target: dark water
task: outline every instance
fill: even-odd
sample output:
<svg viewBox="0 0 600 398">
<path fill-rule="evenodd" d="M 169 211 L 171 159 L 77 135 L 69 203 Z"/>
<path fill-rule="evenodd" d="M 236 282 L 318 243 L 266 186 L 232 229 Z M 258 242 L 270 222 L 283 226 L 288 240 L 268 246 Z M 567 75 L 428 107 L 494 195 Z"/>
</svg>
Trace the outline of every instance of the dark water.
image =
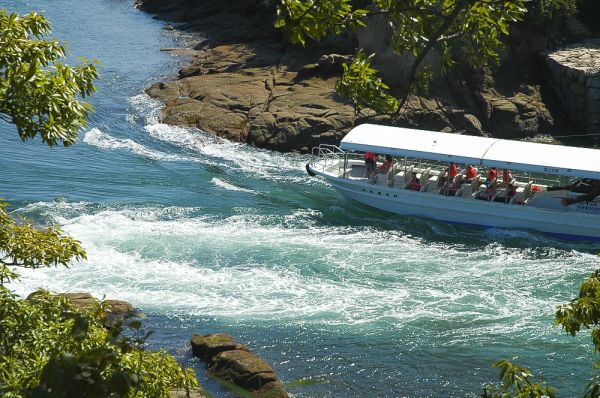
<svg viewBox="0 0 600 398">
<path fill-rule="evenodd" d="M 36 2 L 2 0 L 1 5 L 17 11 L 40 10 L 53 22 L 54 34 L 69 44 L 72 55 L 99 59 L 103 63 L 97 94 L 90 99 L 96 111 L 76 147 L 47 149 L 38 142 L 21 143 L 11 125 L 0 125 L 4 145 L 0 146 L 0 191 L 16 211 L 40 222 L 55 222 L 85 244 L 89 260 L 66 269 L 39 270 L 25 273 L 22 282 L 12 287 L 23 295 L 40 286 L 59 291 L 89 291 L 99 296 L 128 300 L 149 314 L 148 327 L 157 330 L 151 347 L 165 346 L 187 365 L 193 366 L 214 396 L 233 397 L 204 376 L 203 365 L 191 358 L 186 342 L 193 333 L 227 332 L 247 344 L 274 366 L 294 397 L 473 397 L 497 375 L 489 366 L 497 359 L 515 357 L 558 387 L 562 397 L 580 396 L 595 359 L 587 332 L 574 339 L 551 327 L 555 306 L 576 296 L 581 280 L 598 267 L 596 245 L 564 242 L 520 231 L 483 231 L 375 212 L 345 200 L 320 181 L 306 177 L 303 167 L 306 157 L 278 154 L 220 140 L 202 132 L 164 126 L 157 119 L 159 105 L 143 94 L 144 87 L 177 70 L 178 61 L 158 49 L 182 45 L 182 38 L 161 29 L 161 24 L 123 0 L 48 0 Z"/>
</svg>

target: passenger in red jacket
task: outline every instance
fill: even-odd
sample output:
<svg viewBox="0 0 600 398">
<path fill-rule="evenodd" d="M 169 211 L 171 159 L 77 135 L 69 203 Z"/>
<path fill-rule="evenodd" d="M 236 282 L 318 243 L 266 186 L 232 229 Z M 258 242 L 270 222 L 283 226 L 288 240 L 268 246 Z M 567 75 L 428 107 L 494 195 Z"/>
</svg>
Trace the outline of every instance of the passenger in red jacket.
<svg viewBox="0 0 600 398">
<path fill-rule="evenodd" d="M 446 167 L 443 172 L 438 178 L 438 188 L 440 188 L 446 185 L 447 185 L 448 181 L 452 181 L 457 174 L 457 170 L 455 162 L 451 162 L 449 167 Z"/>
<path fill-rule="evenodd" d="M 451 162 L 450 165 L 448 175 L 450 178 L 454 178 L 457 174 L 457 169 L 456 164 L 455 162 Z"/>
<path fill-rule="evenodd" d="M 486 182 L 492 183 L 496 182 L 497 178 L 497 169 L 496 167 L 492 167 L 488 172 L 486 180 Z"/>
<path fill-rule="evenodd" d="M 469 164 L 466 169 L 466 174 L 464 182 L 468 183 L 471 182 L 476 177 L 477 173 L 477 168 L 474 167 L 470 164 Z"/>
<path fill-rule="evenodd" d="M 373 152 L 366 152 L 364 156 L 364 158 L 366 169 L 366 177 L 370 177 L 376 174 L 376 154 Z"/>
<path fill-rule="evenodd" d="M 505 186 L 509 186 L 508 185 L 512 180 L 513 179 L 511 171 L 508 169 L 504 169 L 502 175 L 502 179 Z"/>
<path fill-rule="evenodd" d="M 384 163 L 378 167 L 378 171 L 380 174 L 384 174 L 388 172 L 391 168 L 393 164 L 393 160 L 391 155 L 387 155 L 386 154 Z"/>
<path fill-rule="evenodd" d="M 413 171 L 411 181 L 409 185 L 409 189 L 417 191 L 420 191 L 421 187 L 420 181 L 418 177 L 417 179 L 417 173 Z"/>
</svg>

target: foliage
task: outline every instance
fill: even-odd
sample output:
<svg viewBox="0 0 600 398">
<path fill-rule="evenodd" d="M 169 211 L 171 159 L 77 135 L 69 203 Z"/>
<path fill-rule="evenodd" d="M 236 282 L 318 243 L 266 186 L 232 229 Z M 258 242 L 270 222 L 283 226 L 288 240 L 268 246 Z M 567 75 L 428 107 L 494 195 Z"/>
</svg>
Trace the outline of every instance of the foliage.
<svg viewBox="0 0 600 398">
<path fill-rule="evenodd" d="M 336 83 L 336 91 L 344 97 L 349 99 L 359 110 L 364 108 L 371 107 L 381 110 L 386 113 L 391 113 L 397 108 L 398 104 L 396 99 L 385 92 L 389 87 L 382 82 L 381 78 L 377 77 L 377 71 L 371 67 L 371 61 L 374 55 L 368 56 L 361 49 L 349 65 L 343 64 L 344 72 L 342 78 Z"/>
<path fill-rule="evenodd" d="M 40 231 L 24 219 L 18 225 L 7 211 L 5 202 L 0 203 L 0 397 L 72 397 L 76 391 L 78 396 L 93 397 L 168 397 L 168 391 L 172 388 L 194 388 L 198 384 L 191 369 L 183 370 L 172 357 L 164 351 L 152 352 L 144 350 L 144 343 L 149 334 L 140 334 L 141 322 L 136 319 L 125 322 L 112 321 L 105 316 L 105 307 L 99 304 L 79 311 L 75 310 L 66 298 L 40 291 L 27 300 L 18 300 L 3 284 L 18 277 L 14 267 L 35 268 L 47 266 L 68 265 L 71 260 L 85 258 L 85 253 L 79 242 L 63 234 L 58 227 L 48 227 Z"/>
<path fill-rule="evenodd" d="M 86 124 L 86 118 L 91 109 L 89 104 L 78 99 L 86 97 L 96 90 L 92 82 L 98 75 L 94 64 L 87 61 L 73 67 L 62 64 L 59 60 L 65 56 L 65 48 L 56 40 L 43 39 L 50 31 L 50 23 L 41 15 L 33 13 L 23 16 L 7 12 L 3 7 L 0 11 L 0 118 L 15 125 L 22 140 L 32 139 L 39 133 L 43 142 L 51 146 L 61 143 L 65 146 L 73 144 L 76 140 L 79 129 Z"/>
<path fill-rule="evenodd" d="M 171 356 L 164 351 L 152 352 L 144 350 L 143 345 L 149 334 L 143 334 L 139 331 L 141 324 L 139 320 L 128 320 L 127 324 L 109 320 L 105 315 L 105 307 L 100 304 L 77 312 L 66 298 L 39 291 L 27 300 L 16 300 L 5 287 L 0 289 L 0 395 L 7 398 L 18 397 L 71 397 L 75 396 L 90 397 L 168 397 L 171 387 L 192 388 L 197 385 L 192 369 L 183 370 Z"/>
<path fill-rule="evenodd" d="M 126 318 L 122 321 L 107 318 L 105 305 L 99 303 L 77 311 L 66 298 L 39 291 L 26 300 L 19 299 L 4 285 L 19 278 L 17 269 L 70 265 L 70 261 L 85 259 L 86 255 L 80 243 L 65 234 L 56 225 L 39 229 L 26 219 L 15 220 L 8 211 L 6 203 L 0 199 L 0 396 L 8 398 L 135 397 L 168 397 L 171 388 L 188 389 L 198 386 L 192 370 L 182 369 L 166 351 L 152 352 L 143 349 L 149 333 L 141 333 L 141 320 Z M 57 61 L 66 53 L 58 41 L 41 39 L 49 30 L 49 24 L 43 17 L 34 13 L 21 17 L 0 9 L 0 118 L 15 125 L 22 139 L 31 139 L 38 133 L 49 147 L 61 143 L 67 147 L 76 140 L 78 130 L 85 122 L 90 106 L 77 100 L 94 92 L 93 80 L 97 74 L 94 66 L 86 62 L 76 67 L 66 66 Z"/>
<path fill-rule="evenodd" d="M 408 83 L 404 88 L 400 100 L 399 109 L 403 106 L 414 82 L 417 78 L 419 68 L 426 55 L 435 47 L 441 52 L 442 58 L 438 73 L 443 73 L 455 63 L 453 55 L 456 50 L 462 50 L 471 64 L 478 67 L 499 60 L 499 53 L 502 48 L 501 35 L 507 35 L 510 23 L 521 20 L 525 12 L 525 0 L 503 0 L 499 1 L 479 0 L 371 0 L 366 8 L 353 7 L 351 1 L 347 0 L 324 1 L 320 0 L 281 0 L 276 27 L 283 29 L 291 42 L 304 44 L 308 38 L 318 40 L 329 34 L 338 34 L 346 27 L 354 29 L 369 23 L 369 17 L 375 15 L 386 16 L 391 28 L 391 47 L 397 54 L 412 53 L 415 59 L 408 75 Z M 367 80 L 377 78 L 373 75 L 365 74 L 360 79 L 356 79 L 351 83 L 363 87 L 371 87 L 377 91 L 378 85 L 368 84 Z M 391 110 L 387 102 L 376 102 L 369 105 L 377 111 L 384 112 Z M 368 97 L 378 99 L 381 97 L 375 93 Z M 347 89 L 352 94 L 360 89 Z"/>
<path fill-rule="evenodd" d="M 355 28 L 358 26 L 364 26 L 362 20 L 368 12 L 362 9 L 353 9 L 351 0 L 316 0 L 312 1 L 292 0 L 287 1 L 283 1 L 277 10 L 278 17 L 274 27 L 286 29 L 287 37 L 292 43 L 305 45 L 307 38 L 318 41 L 331 32 L 339 35 L 347 27 Z"/>
<path fill-rule="evenodd" d="M 506 360 L 499 360 L 492 366 L 499 369 L 499 377 L 502 385 L 498 388 L 487 386 L 480 398 L 556 398 L 555 390 L 551 387 L 536 381 L 530 370 L 514 364 L 510 361 Z"/>
<path fill-rule="evenodd" d="M 72 259 L 79 260 L 86 258 L 86 254 L 79 242 L 70 237 L 63 235 L 59 227 L 53 226 L 40 229 L 34 227 L 28 220 L 22 220 L 19 224 L 7 212 L 7 204 L 0 200 L 0 286 L 16 278 L 17 274 L 10 267 L 38 268 L 61 265 L 67 266 Z"/>
<path fill-rule="evenodd" d="M 598 11 L 598 0 L 577 0 L 577 10 L 576 17 L 589 29 L 596 34 L 600 34 L 600 14 Z"/>
<path fill-rule="evenodd" d="M 555 325 L 560 325 L 568 333 L 574 337 L 582 328 L 591 329 L 591 337 L 595 352 L 600 352 L 600 270 L 596 270 L 590 277 L 581 284 L 579 296 L 568 304 L 560 306 L 557 310 Z M 600 397 L 600 376 L 596 376 L 588 385 L 585 397 Z M 600 360 L 595 363 L 595 368 L 600 368 Z"/>
<path fill-rule="evenodd" d="M 528 19 L 536 24 L 541 25 L 547 24 L 548 22 L 555 21 L 562 17 L 567 16 L 574 15 L 577 10 L 577 0 L 538 0 L 531 3 L 528 7 Z"/>
</svg>

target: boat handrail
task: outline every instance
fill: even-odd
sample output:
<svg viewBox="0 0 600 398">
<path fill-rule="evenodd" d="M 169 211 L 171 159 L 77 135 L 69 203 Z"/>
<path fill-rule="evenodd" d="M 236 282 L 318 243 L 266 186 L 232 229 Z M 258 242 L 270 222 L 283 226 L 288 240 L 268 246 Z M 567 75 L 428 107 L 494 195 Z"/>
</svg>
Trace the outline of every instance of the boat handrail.
<svg viewBox="0 0 600 398">
<path fill-rule="evenodd" d="M 311 163 L 315 166 L 319 165 L 323 172 L 328 167 L 334 165 L 338 165 L 338 173 L 343 167 L 343 162 L 339 161 L 342 160 L 346 152 L 339 148 L 338 146 L 329 144 L 321 144 L 317 147 L 312 147 L 312 155 L 316 158 Z"/>
<path fill-rule="evenodd" d="M 324 157 L 337 154 L 342 154 L 342 156 L 345 152 L 337 146 L 336 145 L 328 144 L 321 144 L 317 147 L 313 147 L 312 150 L 312 154 L 313 156 Z"/>
</svg>

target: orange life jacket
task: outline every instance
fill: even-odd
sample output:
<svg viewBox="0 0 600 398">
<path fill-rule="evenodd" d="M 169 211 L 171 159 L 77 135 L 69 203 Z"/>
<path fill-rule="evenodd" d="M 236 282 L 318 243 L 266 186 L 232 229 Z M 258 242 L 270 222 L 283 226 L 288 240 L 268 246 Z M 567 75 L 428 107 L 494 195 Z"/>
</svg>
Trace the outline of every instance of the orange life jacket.
<svg viewBox="0 0 600 398">
<path fill-rule="evenodd" d="M 466 175 L 467 179 L 471 180 L 471 179 L 475 178 L 477 173 L 477 169 L 476 168 L 472 166 L 468 166 L 467 169 L 467 173 Z"/>
<path fill-rule="evenodd" d="M 456 176 L 457 174 L 457 170 L 456 165 L 455 163 L 451 163 L 449 171 L 449 177 L 452 178 Z"/>
</svg>

